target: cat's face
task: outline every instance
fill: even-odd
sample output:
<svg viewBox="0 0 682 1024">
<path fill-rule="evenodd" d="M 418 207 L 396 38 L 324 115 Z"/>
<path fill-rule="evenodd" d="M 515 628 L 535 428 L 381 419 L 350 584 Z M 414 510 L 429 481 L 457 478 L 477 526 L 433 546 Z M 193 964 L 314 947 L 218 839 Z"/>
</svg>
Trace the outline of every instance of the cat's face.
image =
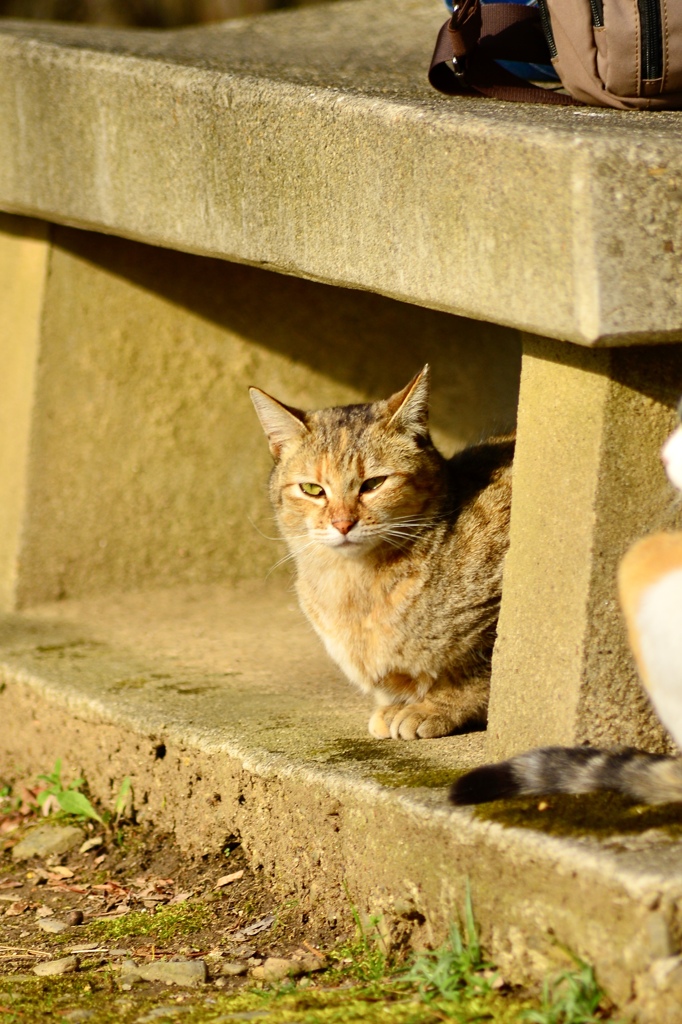
<svg viewBox="0 0 682 1024">
<path fill-rule="evenodd" d="M 305 413 L 284 406 L 257 389 L 251 389 L 251 396 L 270 444 L 275 463 L 270 486 L 272 499 L 283 535 L 295 552 L 318 546 L 336 551 L 343 557 L 364 554 L 382 545 L 399 550 L 423 524 L 440 485 L 441 459 L 428 437 L 428 367 L 404 389 L 387 400 L 365 405 L 346 406 Z"/>
<path fill-rule="evenodd" d="M 678 490 L 682 491 L 682 426 L 679 426 L 669 437 L 662 448 L 661 457 L 670 483 Z M 678 408 L 678 413 L 682 420 L 682 400 Z"/>
</svg>

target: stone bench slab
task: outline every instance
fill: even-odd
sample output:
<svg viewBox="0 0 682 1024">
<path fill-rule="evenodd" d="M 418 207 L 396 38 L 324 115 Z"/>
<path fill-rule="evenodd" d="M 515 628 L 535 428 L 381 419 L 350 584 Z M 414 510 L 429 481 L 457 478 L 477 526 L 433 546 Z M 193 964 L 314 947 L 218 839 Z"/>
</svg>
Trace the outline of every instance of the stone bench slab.
<svg viewBox="0 0 682 1024">
<path fill-rule="evenodd" d="M 589 346 L 682 339 L 682 215 L 682 113 L 633 114 L 586 108 L 554 109 L 442 96 L 429 89 L 425 73 L 442 12 L 436 1 L 356 0 L 166 33 L 3 21 L 0 33 L 0 209 L 123 236 L 166 247 L 268 267 L 284 273 L 381 293 L 400 299 Z"/>
</svg>

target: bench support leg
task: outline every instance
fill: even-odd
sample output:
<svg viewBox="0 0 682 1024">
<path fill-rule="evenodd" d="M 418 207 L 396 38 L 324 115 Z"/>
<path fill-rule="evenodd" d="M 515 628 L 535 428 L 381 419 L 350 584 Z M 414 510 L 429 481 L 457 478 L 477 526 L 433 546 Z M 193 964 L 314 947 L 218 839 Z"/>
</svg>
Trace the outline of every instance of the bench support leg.
<svg viewBox="0 0 682 1024">
<path fill-rule="evenodd" d="M 3 214 L 0 244 L 0 316 L 3 322 L 2 369 L 0 376 L 0 478 L 2 490 L 0 505 L 0 609 L 12 609 L 15 605 L 20 569 L 20 551 L 27 495 L 29 458 L 36 372 L 40 343 L 44 293 L 49 261 L 49 227 L 46 223 Z"/>
<path fill-rule="evenodd" d="M 584 743 L 633 745 L 664 750 L 667 741 L 639 685 L 628 649 L 617 600 L 615 577 L 619 560 L 631 541 L 649 531 L 677 527 L 675 500 L 658 459 L 661 444 L 676 422 L 675 406 L 682 388 L 682 345 L 612 349 L 588 349 L 526 335 L 522 371 L 510 544 L 494 662 L 487 749 L 494 760 L 539 745 Z"/>
</svg>

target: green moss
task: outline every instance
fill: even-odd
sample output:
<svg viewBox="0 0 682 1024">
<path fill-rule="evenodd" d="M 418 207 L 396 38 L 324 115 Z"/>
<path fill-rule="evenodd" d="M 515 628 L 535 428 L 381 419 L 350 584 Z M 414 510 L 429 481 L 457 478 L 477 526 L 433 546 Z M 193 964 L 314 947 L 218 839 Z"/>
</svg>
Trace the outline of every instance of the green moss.
<svg viewBox="0 0 682 1024">
<path fill-rule="evenodd" d="M 97 1012 L 92 1024 L 114 1024 L 121 1019 L 115 1007 L 111 1005 L 112 981 L 108 976 L 90 971 L 82 973 L 46 978 L 39 978 L 31 975 L 7 976 L 0 978 L 0 1002 L 3 1007 L 3 1024 L 44 1024 L 48 1020 L 61 1020 L 64 1013 L 76 1008 L 81 1009 L 86 1007 Z"/>
<path fill-rule="evenodd" d="M 162 944 L 168 943 L 180 936 L 193 934 L 209 924 L 211 917 L 211 910 L 204 903 L 188 903 L 160 908 L 154 914 L 143 911 L 136 911 L 113 919 L 96 921 L 88 926 L 88 934 L 98 939 L 111 941 L 128 936 L 147 936 Z"/>
<path fill-rule="evenodd" d="M 323 977 L 316 975 L 313 989 L 289 983 L 261 988 L 248 987 L 238 992 L 219 992 L 213 987 L 190 989 L 142 984 L 125 993 L 119 987 L 118 971 L 107 966 L 90 970 L 84 960 L 78 973 L 59 977 L 38 978 L 30 974 L 0 976 L 0 1002 L 3 1024 L 43 1024 L 51 1020 L 59 1021 L 72 1010 L 86 1010 L 92 1013 L 88 1024 L 134 1024 L 154 1010 L 181 1002 L 183 1012 L 176 1018 L 188 1024 L 213 1024 L 227 1020 L 266 1020 L 268 1024 L 346 1024 L 350 1021 L 366 1024 L 435 1024 L 444 1020 L 457 1024 L 471 1024 L 475 1021 L 492 1021 L 496 1024 L 518 1024 L 523 1011 L 537 1006 L 537 1001 L 518 991 L 482 991 L 478 988 L 465 986 L 454 1000 L 432 996 L 420 996 L 401 970 L 389 977 L 377 975 L 371 983 L 347 984 L 354 965 L 346 976 L 332 969 Z M 605 1012 L 602 1020 L 612 1019 Z"/>
<path fill-rule="evenodd" d="M 518 1024 L 520 1012 L 530 1004 L 508 994 L 466 995 L 457 1004 L 437 1000 L 427 1003 L 418 1000 L 414 993 L 398 986 L 304 989 L 289 984 L 262 990 L 251 989 L 235 994 L 210 992 L 210 1003 L 207 991 L 147 986 L 137 986 L 128 994 L 118 988 L 117 972 L 106 969 L 50 978 L 8 976 L 0 978 L 0 1000 L 5 1024 L 45 1024 L 46 1020 L 61 1020 L 63 1015 L 75 1009 L 92 1011 L 91 1024 L 132 1024 L 155 1008 L 172 1004 L 181 996 L 183 1011 L 179 1019 L 188 1024 L 210 1024 L 235 1014 L 234 1019 L 266 1019 L 268 1024 L 341 1024 L 352 1020 L 369 1024 L 433 1024 L 445 1020 L 454 1021 L 491 1020 L 499 1024 Z"/>
<path fill-rule="evenodd" d="M 373 773 L 373 778 L 382 785 L 391 788 L 417 787 L 434 788 L 450 787 L 464 772 L 450 769 L 430 768 L 424 768 L 405 769 L 397 774 L 377 772 Z"/>
<path fill-rule="evenodd" d="M 579 795 L 557 794 L 541 798 L 536 796 L 496 801 L 476 807 L 474 813 L 480 818 L 497 822 L 508 827 L 521 827 L 558 836 L 582 836 L 589 835 L 602 838 L 620 834 L 639 834 L 655 828 L 664 830 L 671 838 L 682 838 L 682 810 L 679 803 L 655 806 L 635 805 L 624 796 L 611 792 Z"/>
<path fill-rule="evenodd" d="M 418 744 L 409 744 L 378 740 L 360 740 L 338 739 L 317 753 L 327 765 L 360 764 L 367 767 L 371 778 L 388 788 L 419 787 L 436 788 L 450 786 L 463 772 L 458 770 L 433 766 L 419 755 Z"/>
<path fill-rule="evenodd" d="M 492 993 L 484 998 L 465 998 L 458 1004 L 438 1000 L 426 1003 L 416 998 L 414 994 L 395 989 L 391 991 L 356 988 L 322 991 L 308 991 L 282 994 L 274 999 L 260 1001 L 267 1006 L 267 1024 L 346 1024 L 350 1021 L 371 1024 L 433 1024 L 446 1020 L 455 1024 L 473 1021 L 493 1021 L 497 1024 L 518 1024 L 521 1011 L 530 1004 Z M 245 1001 L 245 1009 L 240 1012 L 248 1012 L 246 1005 L 255 1008 L 254 1003 Z M 226 1007 L 222 1006 L 216 1017 L 224 1016 Z M 209 1024 L 213 1017 L 207 1014 L 203 1019 Z"/>
</svg>

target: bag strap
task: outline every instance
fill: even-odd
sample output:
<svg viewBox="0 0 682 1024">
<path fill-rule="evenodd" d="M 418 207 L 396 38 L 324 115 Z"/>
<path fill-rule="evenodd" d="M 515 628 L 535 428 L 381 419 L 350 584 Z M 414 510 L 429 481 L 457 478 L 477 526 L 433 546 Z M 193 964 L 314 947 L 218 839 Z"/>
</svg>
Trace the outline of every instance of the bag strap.
<svg viewBox="0 0 682 1024">
<path fill-rule="evenodd" d="M 482 3 L 478 0 L 461 0 L 454 7 L 452 17 L 440 28 L 429 72 L 429 80 L 436 89 L 450 95 L 472 93 L 510 101 L 562 105 L 584 105 L 568 95 L 536 86 L 519 78 L 497 63 L 497 59 L 536 63 L 550 63 L 550 56 L 537 8 L 515 3 Z"/>
</svg>

